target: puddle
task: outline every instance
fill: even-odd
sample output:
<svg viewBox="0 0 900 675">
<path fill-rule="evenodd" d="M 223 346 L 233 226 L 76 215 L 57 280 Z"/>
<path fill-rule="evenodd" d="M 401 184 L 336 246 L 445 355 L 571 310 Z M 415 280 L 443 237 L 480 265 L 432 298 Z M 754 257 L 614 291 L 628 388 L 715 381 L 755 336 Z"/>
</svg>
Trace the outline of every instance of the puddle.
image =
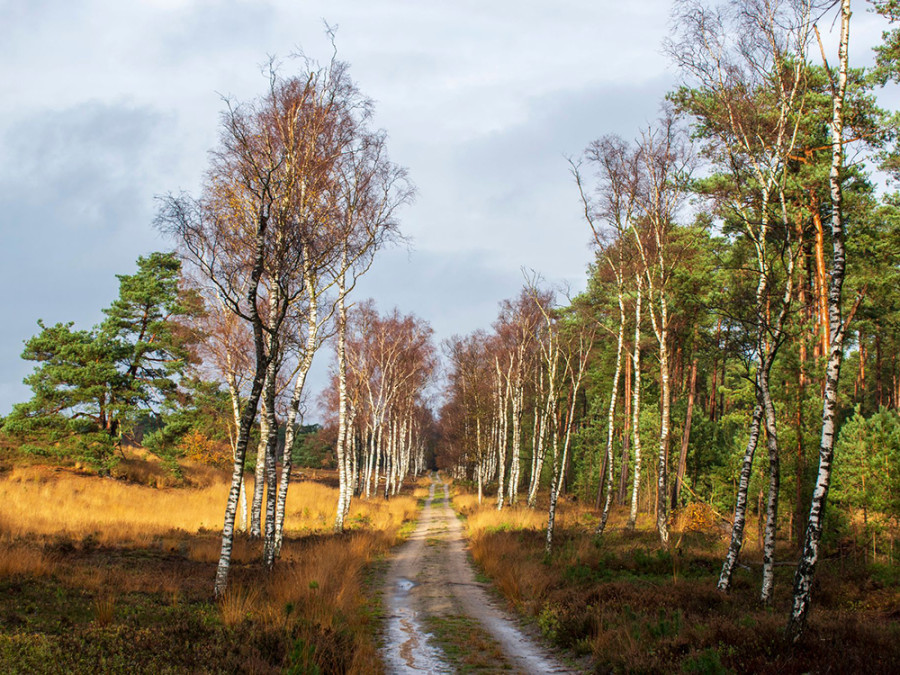
<svg viewBox="0 0 900 675">
<path fill-rule="evenodd" d="M 424 673 L 447 674 L 454 672 L 444 663 L 442 653 L 429 643 L 430 634 L 425 632 L 417 620 L 414 612 L 408 608 L 398 607 L 396 612 L 389 615 L 386 639 L 383 651 L 388 672 L 395 673 Z"/>
<path fill-rule="evenodd" d="M 446 611 L 445 606 L 456 607 L 467 617 L 475 620 L 498 642 L 508 661 L 504 666 L 516 672 L 541 674 L 570 672 L 524 634 L 506 614 L 492 603 L 484 589 L 476 582 L 474 571 L 466 559 L 462 527 L 449 505 L 449 486 L 441 481 L 437 486 L 444 494 L 434 506 L 437 479 L 430 486 L 429 495 L 415 531 L 397 551 L 386 578 L 385 593 L 387 624 L 383 654 L 387 671 L 391 673 L 454 673 L 442 651 L 429 641 L 432 636 L 423 629 L 419 609 L 441 613 Z M 429 545 L 429 539 L 443 545 L 437 557 Z"/>
<path fill-rule="evenodd" d="M 416 562 L 423 545 L 423 538 L 427 525 L 423 516 L 409 541 L 400 548 L 388 576 L 389 585 L 387 589 L 388 610 L 386 640 L 382 650 L 387 671 L 391 673 L 419 673 L 448 674 L 454 672 L 443 659 L 443 653 L 429 642 L 431 635 L 424 630 L 418 619 L 418 613 L 412 607 L 414 603 L 410 592 L 419 584 L 409 577 L 416 571 Z M 433 483 L 423 514 L 430 510 L 434 489 Z"/>
</svg>

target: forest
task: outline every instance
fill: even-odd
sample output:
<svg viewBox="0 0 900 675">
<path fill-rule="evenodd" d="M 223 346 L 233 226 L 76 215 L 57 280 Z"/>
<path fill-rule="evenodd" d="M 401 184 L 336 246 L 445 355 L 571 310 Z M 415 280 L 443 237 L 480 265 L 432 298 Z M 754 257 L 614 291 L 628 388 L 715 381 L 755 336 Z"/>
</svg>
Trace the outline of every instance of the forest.
<svg viewBox="0 0 900 675">
<path fill-rule="evenodd" d="M 717 4 L 677 0 L 663 49 L 680 82 L 659 103 L 657 118 L 627 138 L 598 129 L 597 139 L 568 161 L 571 189 L 594 253 L 583 292 L 574 295 L 526 269 L 519 294 L 500 302 L 492 326 L 438 341 L 427 320 L 363 297 L 359 288 L 385 248 L 404 243 L 400 218 L 416 199 L 412 176 L 388 155 L 388 133 L 374 125 L 375 107 L 337 56 L 322 64 L 306 57 L 266 64 L 264 91 L 251 100 L 226 99 L 200 192 L 160 196 L 154 226 L 172 249 L 141 256 L 94 328 L 42 323 L 24 346 L 32 395 L 0 420 L 0 617 L 0 664 L 10 672 L 502 672 L 897 672 L 900 666 L 900 571 L 893 548 L 900 529 L 900 195 L 890 188 L 900 176 L 896 112 L 881 105 L 900 80 L 900 4 L 880 0 L 868 6 L 884 18 L 885 31 L 871 68 L 851 62 L 851 1 L 771 0 Z M 480 586 L 543 647 L 515 654 L 464 591 L 441 605 L 452 584 Z M 308 383 L 314 357 L 329 362 L 327 387 L 318 393 Z M 467 552 L 474 566 L 471 579 L 441 560 Z M 395 629 L 410 607 L 419 618 Z"/>
</svg>

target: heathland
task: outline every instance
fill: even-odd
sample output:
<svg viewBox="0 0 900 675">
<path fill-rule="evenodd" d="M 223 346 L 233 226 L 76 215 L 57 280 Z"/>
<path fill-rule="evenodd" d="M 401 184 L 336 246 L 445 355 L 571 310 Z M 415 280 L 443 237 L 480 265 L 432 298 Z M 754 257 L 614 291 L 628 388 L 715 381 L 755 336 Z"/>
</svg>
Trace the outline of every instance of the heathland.
<svg viewBox="0 0 900 675">
<path fill-rule="evenodd" d="M 72 467 L 4 463 L 0 479 L 0 669 L 4 672 L 317 672 L 372 672 L 379 662 L 376 650 L 378 602 L 370 587 L 375 562 L 389 550 L 416 512 L 415 489 L 389 500 L 354 501 L 345 533 L 332 533 L 337 494 L 334 472 L 301 473 L 289 496 L 286 520 L 287 536 L 277 568 L 269 573 L 261 563 L 261 543 L 239 533 L 234 552 L 233 584 L 217 602 L 210 593 L 221 544 L 221 523 L 229 476 L 219 470 L 189 462 L 182 463 L 178 480 L 160 467 L 158 462 L 129 453 L 112 476 L 103 477 Z"/>
</svg>

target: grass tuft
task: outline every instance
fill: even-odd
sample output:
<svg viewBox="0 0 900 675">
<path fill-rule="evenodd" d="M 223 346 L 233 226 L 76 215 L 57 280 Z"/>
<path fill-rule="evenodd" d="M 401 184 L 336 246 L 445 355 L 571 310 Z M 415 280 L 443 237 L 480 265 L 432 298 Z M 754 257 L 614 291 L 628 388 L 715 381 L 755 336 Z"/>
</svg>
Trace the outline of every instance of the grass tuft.
<svg viewBox="0 0 900 675">
<path fill-rule="evenodd" d="M 259 611 L 259 592 L 256 588 L 243 586 L 238 584 L 233 584 L 217 603 L 221 619 L 224 625 L 231 628 L 253 618 L 254 614 Z"/>
<path fill-rule="evenodd" d="M 94 619 L 97 625 L 103 627 L 110 625 L 115 617 L 115 610 L 116 604 L 115 597 L 109 593 L 102 593 L 93 600 L 93 611 Z"/>
</svg>

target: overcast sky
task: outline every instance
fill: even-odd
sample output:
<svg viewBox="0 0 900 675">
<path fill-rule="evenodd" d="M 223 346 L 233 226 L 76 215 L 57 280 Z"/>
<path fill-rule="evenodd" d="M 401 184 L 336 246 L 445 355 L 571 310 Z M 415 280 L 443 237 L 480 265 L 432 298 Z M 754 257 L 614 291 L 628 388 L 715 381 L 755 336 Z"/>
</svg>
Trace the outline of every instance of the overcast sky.
<svg viewBox="0 0 900 675">
<path fill-rule="evenodd" d="M 519 292 L 523 266 L 576 291 L 583 289 L 590 239 L 566 162 L 599 135 L 614 132 L 630 138 L 655 117 L 662 96 L 676 81 L 659 47 L 668 30 L 669 0 L 269 0 L 0 0 L 0 244 L 3 321 L 0 325 L 0 415 L 30 395 L 21 381 L 34 365 L 20 359 L 23 341 L 38 331 L 37 322 L 73 321 L 82 329 L 97 323 L 117 292 L 116 274 L 133 273 L 137 256 L 173 247 L 152 229 L 156 195 L 181 190 L 196 191 L 216 139 L 223 94 L 244 101 L 260 94 L 266 85 L 260 69 L 269 54 L 284 58 L 298 49 L 323 62 L 331 56 L 322 21 L 338 27 L 336 46 L 362 91 L 376 101 L 376 123 L 388 132 L 391 158 L 407 167 L 418 189 L 417 201 L 400 215 L 413 248 L 383 252 L 360 291 L 386 310 L 394 306 L 428 319 L 441 339 L 491 324 L 500 301 Z M 853 39 L 859 62 L 882 28 L 858 3 Z M 320 383 L 330 355 L 322 355 L 314 383 Z"/>
</svg>

